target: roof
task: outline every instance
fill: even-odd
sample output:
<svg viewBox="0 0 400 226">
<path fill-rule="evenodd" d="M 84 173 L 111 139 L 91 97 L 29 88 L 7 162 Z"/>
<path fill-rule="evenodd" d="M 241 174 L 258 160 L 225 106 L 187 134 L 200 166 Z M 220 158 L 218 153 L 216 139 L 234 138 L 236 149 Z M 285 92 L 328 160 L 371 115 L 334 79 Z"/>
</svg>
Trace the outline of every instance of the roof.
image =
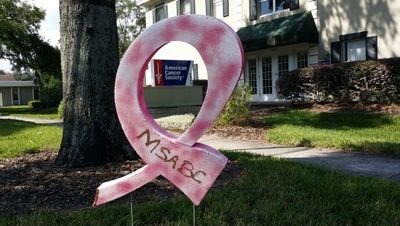
<svg viewBox="0 0 400 226">
<path fill-rule="evenodd" d="M 241 40 L 245 51 L 251 51 L 268 48 L 299 43 L 318 43 L 318 31 L 311 13 L 310 11 L 306 12 L 300 13 L 285 17 L 280 18 L 265 22 L 255 24 L 239 29 L 237 33 Z"/>
<path fill-rule="evenodd" d="M 0 81 L 0 87 L 33 87 L 38 86 L 32 81 Z"/>
<path fill-rule="evenodd" d="M 15 81 L 15 80 L 12 74 L 0 74 L 0 81 Z"/>
</svg>

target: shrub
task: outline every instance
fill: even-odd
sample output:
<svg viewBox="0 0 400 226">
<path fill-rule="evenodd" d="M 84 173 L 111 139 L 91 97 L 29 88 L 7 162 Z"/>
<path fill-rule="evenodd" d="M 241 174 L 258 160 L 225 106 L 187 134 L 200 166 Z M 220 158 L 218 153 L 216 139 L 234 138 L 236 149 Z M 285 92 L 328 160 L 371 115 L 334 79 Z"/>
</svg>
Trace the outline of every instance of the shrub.
<svg viewBox="0 0 400 226">
<path fill-rule="evenodd" d="M 61 119 L 63 119 L 64 115 L 64 103 L 62 100 L 59 104 L 58 109 L 58 117 Z"/>
<path fill-rule="evenodd" d="M 223 125 L 246 125 L 250 121 L 251 115 L 250 109 L 251 91 L 248 86 L 242 86 L 238 85 L 235 89 L 227 104 L 226 104 L 224 109 L 218 118 L 217 123 Z"/>
<path fill-rule="evenodd" d="M 46 105 L 46 104 L 39 100 L 34 100 L 36 101 L 29 101 L 28 104 L 29 108 L 32 109 L 39 109 L 48 107 Z"/>
<path fill-rule="evenodd" d="M 280 76 L 277 82 L 278 95 L 282 98 L 294 101 L 331 102 L 338 102 L 385 103 L 400 103 L 400 58 L 390 58 L 392 59 L 373 60 L 320 66 L 292 71 Z"/>
<path fill-rule="evenodd" d="M 46 81 L 43 82 L 43 84 L 41 88 L 41 93 L 42 101 L 47 103 L 48 106 L 55 107 L 59 104 L 62 98 L 62 81 L 59 79 L 52 76 L 49 76 Z"/>
</svg>

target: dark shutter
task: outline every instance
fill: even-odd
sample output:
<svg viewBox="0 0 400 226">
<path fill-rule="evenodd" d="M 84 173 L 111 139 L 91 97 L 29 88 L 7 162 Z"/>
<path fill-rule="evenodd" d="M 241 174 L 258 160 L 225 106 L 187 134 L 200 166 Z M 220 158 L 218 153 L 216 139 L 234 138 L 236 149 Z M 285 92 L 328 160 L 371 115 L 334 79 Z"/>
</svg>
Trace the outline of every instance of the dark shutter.
<svg viewBox="0 0 400 226">
<path fill-rule="evenodd" d="M 378 58 L 377 53 L 378 53 L 377 44 L 377 36 L 373 37 L 371 37 L 367 38 L 366 42 L 367 46 L 366 51 L 366 58 L 369 59 L 376 59 Z"/>
<path fill-rule="evenodd" d="M 168 5 L 164 5 L 165 18 L 162 19 L 168 18 Z"/>
<path fill-rule="evenodd" d="M 252 20 L 256 20 L 257 18 L 257 2 L 259 1 L 255 0 L 249 0 L 249 7 L 250 5 L 249 10 L 250 10 L 249 17 L 250 21 Z"/>
<path fill-rule="evenodd" d="M 191 0 L 191 6 L 190 4 L 191 9 L 189 10 L 191 10 L 191 14 L 195 14 L 195 0 Z"/>
<path fill-rule="evenodd" d="M 300 9 L 299 8 L 299 0 L 290 0 L 289 2 L 289 6 L 290 10 Z"/>
<path fill-rule="evenodd" d="M 227 0 L 223 0 L 223 16 L 225 17 L 229 16 L 229 1 Z"/>
<path fill-rule="evenodd" d="M 206 8 L 206 15 L 211 16 L 212 16 L 212 8 L 213 0 L 205 0 Z"/>
<path fill-rule="evenodd" d="M 179 0 L 176 1 L 177 15 L 181 15 L 182 14 L 181 11 L 181 6 L 180 8 L 181 4 L 181 1 Z"/>
<path fill-rule="evenodd" d="M 331 63 L 340 63 L 342 62 L 341 45 L 342 42 L 338 41 L 339 42 L 332 42 L 331 45 Z"/>
<path fill-rule="evenodd" d="M 154 8 L 152 12 L 153 22 L 153 24 L 157 22 L 156 19 L 156 8 Z"/>
</svg>

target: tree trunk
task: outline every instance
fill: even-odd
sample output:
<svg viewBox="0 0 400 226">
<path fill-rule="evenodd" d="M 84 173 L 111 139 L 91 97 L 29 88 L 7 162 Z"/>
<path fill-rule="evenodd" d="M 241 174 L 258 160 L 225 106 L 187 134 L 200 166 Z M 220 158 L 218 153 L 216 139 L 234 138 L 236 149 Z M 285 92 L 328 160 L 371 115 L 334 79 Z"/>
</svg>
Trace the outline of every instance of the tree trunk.
<svg viewBox="0 0 400 226">
<path fill-rule="evenodd" d="M 77 167 L 98 165 L 113 161 L 118 161 L 128 158 L 136 157 L 124 134 L 117 118 L 114 102 L 114 83 L 119 61 L 115 6 L 115 0 L 60 0 L 61 34 L 61 57 L 63 81 L 64 109 L 64 129 L 61 147 L 56 160 L 56 164 L 68 167 Z"/>
</svg>

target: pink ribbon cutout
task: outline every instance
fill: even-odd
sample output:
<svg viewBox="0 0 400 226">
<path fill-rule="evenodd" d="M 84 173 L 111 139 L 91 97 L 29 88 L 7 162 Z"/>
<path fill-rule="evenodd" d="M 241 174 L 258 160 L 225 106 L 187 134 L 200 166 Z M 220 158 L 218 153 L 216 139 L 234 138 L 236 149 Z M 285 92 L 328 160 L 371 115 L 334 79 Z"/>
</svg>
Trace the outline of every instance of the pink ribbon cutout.
<svg viewBox="0 0 400 226">
<path fill-rule="evenodd" d="M 232 93 L 243 70 L 244 54 L 240 40 L 232 28 L 222 21 L 212 17 L 197 15 L 184 15 L 165 19 L 147 28 L 130 46 L 122 59 L 117 73 L 115 87 L 115 101 L 118 116 L 125 134 L 134 149 L 147 165 L 136 171 L 123 177 L 101 184 L 97 189 L 95 201 L 93 205 L 97 206 L 121 197 L 148 183 L 160 175 L 166 178 L 181 190 L 195 205 L 199 205 L 206 194 L 227 163 L 228 159 L 216 149 L 197 142 L 212 124 L 219 114 Z M 179 137 L 169 133 L 160 127 L 154 120 L 148 110 L 144 100 L 143 92 L 143 81 L 146 68 L 153 55 L 163 46 L 172 41 L 181 41 L 192 45 L 197 49 L 206 65 L 208 76 L 208 88 L 204 102 L 192 126 Z"/>
</svg>

